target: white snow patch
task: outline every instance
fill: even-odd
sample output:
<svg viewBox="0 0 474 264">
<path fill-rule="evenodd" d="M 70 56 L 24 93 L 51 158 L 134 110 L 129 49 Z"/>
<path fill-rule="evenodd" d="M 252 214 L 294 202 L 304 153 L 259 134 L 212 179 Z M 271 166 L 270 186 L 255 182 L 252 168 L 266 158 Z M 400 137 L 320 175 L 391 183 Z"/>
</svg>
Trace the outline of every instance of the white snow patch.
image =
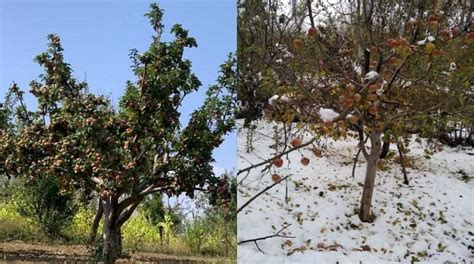
<svg viewBox="0 0 474 264">
<path fill-rule="evenodd" d="M 273 95 L 268 101 L 270 105 L 274 105 L 279 102 L 282 102 L 287 103 L 291 102 L 291 98 L 289 96 L 285 95 Z"/>
<path fill-rule="evenodd" d="M 336 112 L 332 109 L 325 108 L 321 108 L 318 112 L 318 113 L 323 121 L 325 122 L 332 121 L 339 116 L 339 113 Z"/>
<path fill-rule="evenodd" d="M 434 153 L 429 160 L 424 157 L 426 141 L 411 140 L 409 156 L 414 160 L 415 168 L 408 168 L 409 186 L 404 185 L 399 165 L 393 162 L 383 171 L 377 171 L 372 209 L 376 217 L 374 223 L 361 223 L 355 212 L 359 206 L 365 174 L 365 163 L 361 155 L 356 168 L 355 178 L 351 177 L 352 159 L 357 151 L 357 140 L 351 139 L 336 141 L 323 139 L 318 145 L 327 145 L 322 157 L 317 158 L 309 147 L 292 152 L 283 158 L 285 164 L 280 168 L 273 167 L 263 173 L 260 167 L 237 176 L 242 183 L 238 186 L 238 207 L 272 183 L 271 174 L 290 175 L 287 181 L 277 185 L 263 194 L 238 214 L 238 241 L 274 234 L 286 224 L 292 224 L 285 231 L 285 235 L 295 238 L 276 237 L 258 241 L 262 254 L 253 242 L 238 245 L 238 263 L 410 263 L 415 257 L 422 263 L 471 263 L 474 255 L 472 248 L 474 213 L 474 181 L 465 182 L 461 178 L 460 170 L 472 177 L 474 173 L 474 157 L 462 149 L 445 147 L 444 151 Z M 251 142 L 253 150 L 247 151 L 249 141 L 248 130 L 241 128 L 238 132 L 238 171 L 275 155 L 284 147 L 275 143 L 274 131 L 280 127 L 274 123 L 257 122 L 257 129 L 253 131 Z M 297 133 L 293 130 L 290 137 L 299 135 L 304 143 L 314 137 L 309 133 Z M 300 163 L 302 156 L 310 159 L 309 165 L 305 166 Z M 243 121 L 238 120 L 239 128 Z"/>
<path fill-rule="evenodd" d="M 377 80 L 379 78 L 379 74 L 375 71 L 371 71 L 367 73 L 364 79 L 367 81 L 371 82 Z"/>
<path fill-rule="evenodd" d="M 422 40 L 415 42 L 419 45 L 425 45 L 426 41 L 426 39 Z"/>
</svg>

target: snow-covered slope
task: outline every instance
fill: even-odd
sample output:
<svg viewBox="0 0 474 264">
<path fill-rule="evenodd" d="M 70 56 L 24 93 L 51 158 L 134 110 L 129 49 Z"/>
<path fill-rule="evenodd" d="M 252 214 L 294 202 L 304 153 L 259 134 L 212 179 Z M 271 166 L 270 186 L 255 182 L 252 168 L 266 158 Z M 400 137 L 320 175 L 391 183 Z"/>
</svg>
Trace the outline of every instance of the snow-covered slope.
<svg viewBox="0 0 474 264">
<path fill-rule="evenodd" d="M 323 150 L 322 157 L 316 157 L 308 146 L 283 157 L 284 162 L 281 168 L 271 167 L 269 171 L 261 172 L 265 166 L 257 167 L 248 173 L 241 173 L 237 179 L 243 180 L 238 189 L 238 207 L 273 182 L 271 174 L 290 177 L 260 196 L 238 214 L 238 241 L 271 235 L 291 224 L 279 234 L 295 238 L 275 237 L 253 243 L 245 243 L 238 246 L 238 263 L 410 263 L 413 259 L 426 263 L 473 263 L 474 255 L 474 181 L 466 181 L 461 178 L 474 176 L 474 156 L 467 154 L 466 150 L 445 147 L 444 151 L 436 152 L 429 160 L 423 156 L 426 144 L 413 140 L 410 146 L 412 151 L 407 155 L 414 160 L 414 168 L 408 168 L 409 186 L 403 185 L 403 178 L 399 164 L 392 162 L 381 162 L 382 171 L 378 171 L 373 201 L 373 211 L 376 217 L 373 223 L 361 223 L 355 211 L 359 207 L 366 164 L 360 156 L 354 180 L 351 176 L 352 159 L 357 150 L 355 140 L 334 141 L 323 139 L 319 144 L 327 144 L 327 149 Z M 275 145 L 275 124 L 260 121 L 252 136 L 242 127 L 238 133 L 238 171 L 271 157 L 277 152 L 270 146 Z M 310 159 L 309 165 L 304 166 L 300 161 L 303 156 Z M 303 138 L 303 143 L 310 139 L 312 135 L 306 134 Z M 251 144 L 254 149 L 247 153 Z"/>
</svg>

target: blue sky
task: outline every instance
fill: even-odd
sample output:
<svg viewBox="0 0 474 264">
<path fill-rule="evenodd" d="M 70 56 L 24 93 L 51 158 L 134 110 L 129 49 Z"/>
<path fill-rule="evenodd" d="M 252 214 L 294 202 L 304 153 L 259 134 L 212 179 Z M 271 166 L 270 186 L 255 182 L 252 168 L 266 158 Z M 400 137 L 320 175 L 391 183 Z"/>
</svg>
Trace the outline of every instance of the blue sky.
<svg viewBox="0 0 474 264">
<path fill-rule="evenodd" d="M 64 50 L 65 60 L 72 65 L 76 79 L 82 80 L 86 78 L 91 92 L 109 96 L 116 104 L 123 93 L 126 80 L 136 80 L 130 69 L 129 51 L 133 48 L 143 51 L 148 48 L 153 33 L 148 21 L 143 15 L 148 11 L 150 1 L 72 0 L 67 1 L 55 0 L 0 0 L 0 95 L 2 99 L 11 82 L 15 81 L 23 90 L 28 90 L 28 85 L 31 80 L 36 79 L 41 72 L 41 67 L 32 61 L 35 56 L 45 50 L 47 42 L 46 36 L 50 33 L 59 33 Z M 156 0 L 164 11 L 165 36 L 163 40 L 169 40 L 169 30 L 174 23 L 182 24 L 198 42 L 198 47 L 187 51 L 184 56 L 192 61 L 194 73 L 199 77 L 203 84 L 203 88 L 199 93 L 189 97 L 184 103 L 183 116 L 187 117 L 190 112 L 201 104 L 205 88 L 214 83 L 218 75 L 219 65 L 224 62 L 228 54 L 236 50 L 236 0 L 170 0 L 164 1 Z M 232 134 L 226 138 L 225 142 L 214 154 L 217 167 L 230 170 L 234 168 L 236 163 L 236 135 Z M 37 105 L 30 96 L 26 101 L 29 106 Z"/>
</svg>

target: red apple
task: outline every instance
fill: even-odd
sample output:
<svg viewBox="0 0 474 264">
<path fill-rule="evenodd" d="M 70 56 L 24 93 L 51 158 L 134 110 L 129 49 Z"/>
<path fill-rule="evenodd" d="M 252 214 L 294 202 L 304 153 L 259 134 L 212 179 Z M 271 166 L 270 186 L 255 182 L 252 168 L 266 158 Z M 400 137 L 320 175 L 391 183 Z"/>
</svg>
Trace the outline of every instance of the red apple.
<svg viewBox="0 0 474 264">
<path fill-rule="evenodd" d="M 317 29 L 314 27 L 312 27 L 308 29 L 308 36 L 313 37 L 315 37 L 317 34 Z"/>
<path fill-rule="evenodd" d="M 302 142 L 299 138 L 296 138 L 291 141 L 291 145 L 294 147 L 296 147 L 300 146 Z"/>
<path fill-rule="evenodd" d="M 304 47 L 304 41 L 301 39 L 297 39 L 299 38 L 293 40 L 293 47 L 296 49 L 300 49 Z"/>
<path fill-rule="evenodd" d="M 377 111 L 377 108 L 375 106 L 371 106 L 370 108 L 369 106 L 368 112 L 373 115 L 376 115 Z"/>
<path fill-rule="evenodd" d="M 388 62 L 390 65 L 394 65 L 397 64 L 398 60 L 395 56 L 393 56 L 389 58 Z"/>
<path fill-rule="evenodd" d="M 359 118 L 357 116 L 351 115 L 348 119 L 350 123 L 354 125 L 358 123 Z"/>
<path fill-rule="evenodd" d="M 355 94 L 354 94 L 353 98 L 355 102 L 360 102 L 362 97 L 361 96 L 361 95 L 357 93 Z"/>
<path fill-rule="evenodd" d="M 316 148 L 315 148 L 312 150 L 314 155 L 317 157 L 321 157 L 322 155 L 322 151 L 320 149 Z"/>
<path fill-rule="evenodd" d="M 283 163 L 283 159 L 279 158 L 278 158 L 274 160 L 273 163 L 275 166 L 279 168 L 282 167 Z"/>
<path fill-rule="evenodd" d="M 439 37 L 443 40 L 445 40 L 449 39 L 450 33 L 451 32 L 447 29 L 443 29 L 438 32 Z"/>
<path fill-rule="evenodd" d="M 434 20 L 435 21 L 430 21 L 429 24 L 430 29 L 436 29 L 436 28 L 438 25 L 438 21 Z"/>
<path fill-rule="evenodd" d="M 434 15 L 430 15 L 428 18 L 429 23 L 430 22 L 435 21 L 437 21 L 436 17 Z"/>
<path fill-rule="evenodd" d="M 301 163 L 305 166 L 307 166 L 309 164 L 310 160 L 308 158 L 304 157 L 301 159 Z"/>
<path fill-rule="evenodd" d="M 271 177 L 273 182 L 277 182 L 277 181 L 281 180 L 282 177 L 280 175 L 276 174 L 272 174 L 272 176 Z"/>
<path fill-rule="evenodd" d="M 457 25 L 455 28 L 454 26 L 451 30 L 452 35 L 454 38 L 458 36 L 461 32 L 461 30 Z"/>
<path fill-rule="evenodd" d="M 474 39 L 474 31 L 469 32 L 466 36 L 466 37 L 469 41 L 473 41 Z"/>
</svg>

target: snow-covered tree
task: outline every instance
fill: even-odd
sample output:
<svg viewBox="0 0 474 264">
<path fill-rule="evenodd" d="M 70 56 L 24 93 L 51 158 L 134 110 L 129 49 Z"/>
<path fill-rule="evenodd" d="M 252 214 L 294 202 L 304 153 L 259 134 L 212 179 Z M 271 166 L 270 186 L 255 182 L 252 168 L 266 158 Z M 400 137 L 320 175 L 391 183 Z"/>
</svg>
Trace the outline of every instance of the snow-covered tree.
<svg viewBox="0 0 474 264">
<path fill-rule="evenodd" d="M 413 133 L 431 137 L 447 124 L 446 116 L 453 118 L 474 116 L 472 85 L 473 81 L 474 27 L 472 20 L 473 5 L 439 1 L 342 1 L 335 3 L 307 0 L 306 4 L 307 18 L 303 26 L 307 31 L 294 34 L 290 43 L 286 47 L 290 55 L 278 64 L 266 59 L 266 65 L 279 79 L 279 83 L 272 90 L 276 96 L 271 100 L 281 102 L 268 111 L 269 117 L 286 122 L 298 120 L 316 134 L 338 139 L 353 136 L 358 139 L 360 150 L 367 162 L 366 175 L 359 213 L 361 220 L 367 222 L 372 220 L 371 209 L 375 178 L 383 144 L 388 148 L 391 141 L 399 147 L 400 153 L 404 152 L 404 140 Z M 306 145 L 301 141 L 294 149 Z"/>
</svg>

